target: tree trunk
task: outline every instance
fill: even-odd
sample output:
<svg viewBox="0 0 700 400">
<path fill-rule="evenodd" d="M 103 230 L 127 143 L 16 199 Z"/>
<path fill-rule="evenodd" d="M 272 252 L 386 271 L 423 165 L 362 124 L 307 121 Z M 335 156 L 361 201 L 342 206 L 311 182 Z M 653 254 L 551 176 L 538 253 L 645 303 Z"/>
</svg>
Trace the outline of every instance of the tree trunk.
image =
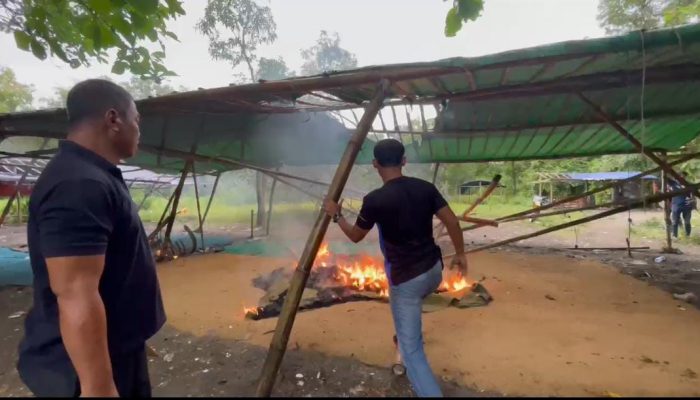
<svg viewBox="0 0 700 400">
<path fill-rule="evenodd" d="M 266 220 L 267 216 L 266 209 L 266 184 L 267 180 L 265 174 L 260 172 L 256 172 L 256 186 L 257 208 L 256 226 L 261 227 L 266 225 Z"/>
</svg>

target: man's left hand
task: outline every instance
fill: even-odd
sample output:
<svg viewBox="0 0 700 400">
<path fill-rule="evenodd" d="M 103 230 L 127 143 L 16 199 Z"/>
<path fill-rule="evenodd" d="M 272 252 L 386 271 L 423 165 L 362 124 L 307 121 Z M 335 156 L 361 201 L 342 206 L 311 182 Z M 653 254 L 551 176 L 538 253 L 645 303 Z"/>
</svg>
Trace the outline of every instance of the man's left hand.
<svg viewBox="0 0 700 400">
<path fill-rule="evenodd" d="M 324 210 L 328 216 L 333 217 L 336 215 L 340 214 L 342 210 L 342 206 L 343 200 L 342 198 L 339 203 L 337 203 L 330 199 L 326 198 L 325 197 L 323 204 L 323 208 Z"/>
</svg>

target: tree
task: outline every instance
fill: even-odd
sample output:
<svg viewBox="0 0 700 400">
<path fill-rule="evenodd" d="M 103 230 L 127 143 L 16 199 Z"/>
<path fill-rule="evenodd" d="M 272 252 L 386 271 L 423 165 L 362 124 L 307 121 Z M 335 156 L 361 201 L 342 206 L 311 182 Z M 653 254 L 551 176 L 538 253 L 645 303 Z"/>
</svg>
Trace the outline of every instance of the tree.
<svg viewBox="0 0 700 400">
<path fill-rule="evenodd" d="M 276 40 L 276 26 L 270 8 L 257 5 L 253 0 L 209 0 L 205 9 L 205 15 L 195 27 L 209 38 L 209 54 L 216 60 L 224 60 L 229 62 L 234 69 L 244 62 L 249 70 L 251 82 L 255 82 L 256 78 L 254 65 L 257 58 L 256 51 L 260 45 L 272 43 Z M 225 30 L 230 31 L 228 35 L 224 34 Z"/>
<path fill-rule="evenodd" d="M 454 37 L 461 29 L 464 23 L 470 21 L 474 21 L 480 17 L 484 4 L 484 0 L 453 0 L 453 7 L 448 12 L 446 16 L 445 27 L 444 32 L 446 37 Z"/>
<path fill-rule="evenodd" d="M 608 34 L 618 34 L 641 29 L 647 30 L 667 26 L 675 26 L 692 21 L 700 16 L 700 0 L 601 0 L 598 9 L 598 20 L 601 27 L 605 28 Z"/>
<path fill-rule="evenodd" d="M 337 32 L 331 37 L 325 30 L 321 30 L 320 36 L 315 45 L 301 52 L 302 57 L 305 61 L 301 68 L 302 75 L 312 75 L 327 72 L 351 69 L 357 67 L 357 60 L 354 54 L 340 47 L 340 39 Z"/>
<path fill-rule="evenodd" d="M 32 0 L 0 0 L 0 31 L 13 33 L 17 48 L 31 52 L 42 61 L 50 54 L 75 68 L 89 65 L 94 60 L 107 64 L 111 52 L 116 51 L 112 69 L 113 74 L 121 74 L 127 70 L 134 74 L 158 80 L 175 74 L 163 65 L 165 47 L 162 38 L 169 37 L 177 40 L 177 36 L 166 29 L 166 21 L 185 14 L 180 0 L 70 0 L 54 1 Z M 152 52 L 142 44 L 147 40 L 160 45 L 160 50 Z"/>
<path fill-rule="evenodd" d="M 8 113 L 23 110 L 30 107 L 33 99 L 32 92 L 33 88 L 29 85 L 25 85 L 18 82 L 14 73 L 10 68 L 0 67 L 0 113 Z"/>
<path fill-rule="evenodd" d="M 54 87 L 53 92 L 53 96 L 49 97 L 41 98 L 39 102 L 42 108 L 61 108 L 65 107 L 66 103 L 67 94 L 70 89 L 69 87 Z"/>
<path fill-rule="evenodd" d="M 143 99 L 170 94 L 176 92 L 188 91 L 187 89 L 181 86 L 177 89 L 165 83 L 159 83 L 151 79 L 143 79 L 132 75 L 131 80 L 119 83 L 123 87 L 130 93 L 135 100 Z"/>
<path fill-rule="evenodd" d="M 287 65 L 281 57 L 274 59 L 270 59 L 262 57 L 259 61 L 256 75 L 258 79 L 267 80 L 279 80 L 294 76 L 294 72 L 288 69 Z"/>
<path fill-rule="evenodd" d="M 256 82 L 256 77 L 254 65 L 257 58 L 257 50 L 260 45 L 272 43 L 276 38 L 276 26 L 270 8 L 257 5 L 253 0 L 209 0 L 205 9 L 204 17 L 198 22 L 196 28 L 209 38 L 209 54 L 216 60 L 228 61 L 232 68 L 238 67 L 241 63 L 245 63 L 248 68 L 251 82 Z M 264 174 L 257 172 L 256 177 L 257 209 L 257 217 L 256 221 L 258 226 L 265 226 L 266 220 L 266 179 Z"/>
</svg>

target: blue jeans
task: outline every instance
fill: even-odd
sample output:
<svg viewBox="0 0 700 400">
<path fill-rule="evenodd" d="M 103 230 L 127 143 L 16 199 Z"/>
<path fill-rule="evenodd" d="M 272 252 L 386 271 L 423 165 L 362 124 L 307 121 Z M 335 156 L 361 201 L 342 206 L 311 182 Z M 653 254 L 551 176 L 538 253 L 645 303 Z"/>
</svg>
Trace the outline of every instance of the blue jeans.
<svg viewBox="0 0 700 400">
<path fill-rule="evenodd" d="M 432 269 L 408 281 L 395 286 L 390 286 L 390 304 L 401 355 L 407 371 L 408 377 L 418 397 L 442 397 L 442 392 L 427 360 L 423 347 L 422 324 L 422 307 L 423 299 L 438 288 L 442 280 L 442 263 L 440 259 Z"/>
<path fill-rule="evenodd" d="M 690 236 L 691 232 L 691 225 L 690 221 L 692 212 L 692 208 L 689 206 L 681 206 L 677 207 L 673 207 L 671 212 L 673 235 L 677 239 L 681 216 L 683 219 L 686 236 Z"/>
</svg>

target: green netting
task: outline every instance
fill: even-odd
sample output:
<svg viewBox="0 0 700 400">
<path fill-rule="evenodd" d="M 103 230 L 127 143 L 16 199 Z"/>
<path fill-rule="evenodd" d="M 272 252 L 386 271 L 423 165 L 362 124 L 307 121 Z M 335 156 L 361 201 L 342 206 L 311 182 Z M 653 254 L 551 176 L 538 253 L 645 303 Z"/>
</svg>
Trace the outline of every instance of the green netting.
<svg viewBox="0 0 700 400">
<path fill-rule="evenodd" d="M 473 58 L 453 58 L 435 62 L 380 66 L 328 74 L 328 79 L 353 78 L 355 83 L 319 86 L 326 93 L 348 101 L 362 103 L 372 98 L 379 78 L 404 73 L 412 73 L 412 79 L 393 80 L 388 93 L 389 101 L 442 103 L 433 131 L 421 135 L 404 133 L 398 135 L 406 145 L 408 161 L 423 163 L 539 159 L 639 152 L 625 138 L 598 117 L 575 93 L 583 93 L 651 150 L 676 151 L 700 133 L 700 23 L 675 29 L 631 33 L 623 36 L 561 43 Z M 196 92 L 175 99 L 164 97 L 138 102 L 142 115 L 142 142 L 151 149 L 171 150 L 158 156 L 142 151 L 131 163 L 151 169 L 178 170 L 184 165 L 182 153 L 223 158 L 268 167 L 337 164 L 351 134 L 338 120 L 323 112 L 267 113 L 260 111 L 270 103 L 249 103 L 278 97 L 283 101 L 318 89 L 311 88 L 293 93 L 271 93 L 264 84 Z M 65 131 L 65 112 L 59 111 L 0 116 L 0 135 L 59 136 Z M 366 140 L 356 163 L 371 163 L 373 141 Z M 217 162 L 197 163 L 199 171 L 233 169 L 233 165 Z M 290 86 L 304 79 L 286 81 Z"/>
</svg>

